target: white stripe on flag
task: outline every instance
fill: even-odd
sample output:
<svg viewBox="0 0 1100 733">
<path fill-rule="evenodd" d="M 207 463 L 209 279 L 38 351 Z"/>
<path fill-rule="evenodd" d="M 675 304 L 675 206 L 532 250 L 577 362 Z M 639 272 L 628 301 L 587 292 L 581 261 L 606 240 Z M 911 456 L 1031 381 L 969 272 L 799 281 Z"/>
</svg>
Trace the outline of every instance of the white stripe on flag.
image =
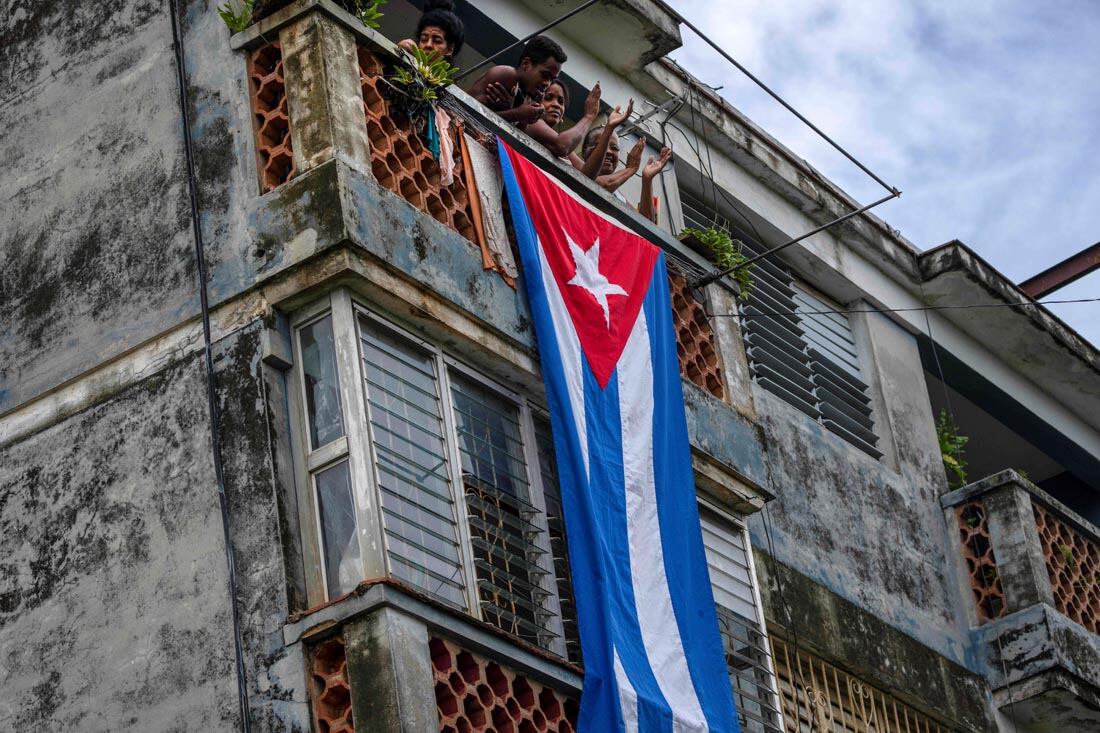
<svg viewBox="0 0 1100 733">
<path fill-rule="evenodd" d="M 574 426 L 578 436 L 580 449 L 584 462 L 586 484 L 590 476 L 586 421 L 586 413 L 584 401 L 583 358 L 578 336 L 545 255 L 541 241 L 536 241 L 542 278 L 559 350 L 574 421 Z"/>
<path fill-rule="evenodd" d="M 619 693 L 619 698 L 624 724 L 624 733 L 639 733 L 638 708 L 638 701 L 637 694 L 630 682 L 627 674 L 623 666 L 617 650 L 614 650 L 614 670 Z"/>
<path fill-rule="evenodd" d="M 653 459 L 654 378 L 648 328 L 644 308 L 639 314 L 618 364 L 617 374 L 623 447 L 628 539 L 632 579 L 642 640 L 656 680 L 673 712 L 673 731 L 706 733 L 708 726 L 692 682 L 666 577 L 658 514 Z"/>
</svg>

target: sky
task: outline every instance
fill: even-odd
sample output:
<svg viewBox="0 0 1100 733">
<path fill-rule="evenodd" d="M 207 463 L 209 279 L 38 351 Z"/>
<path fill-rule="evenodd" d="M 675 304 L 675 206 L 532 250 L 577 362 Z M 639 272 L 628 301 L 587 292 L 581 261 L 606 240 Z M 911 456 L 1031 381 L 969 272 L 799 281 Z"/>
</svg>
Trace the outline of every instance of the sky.
<svg viewBox="0 0 1100 733">
<path fill-rule="evenodd" d="M 922 250 L 958 238 L 1016 283 L 1100 240 L 1100 0 L 998 0 L 672 0 L 674 7 L 883 179 L 904 191 L 900 199 L 883 204 L 875 212 Z M 671 55 L 776 138 L 865 204 L 883 196 L 882 190 L 684 27 L 684 47 Z M 1100 346 L 1100 306 L 1100 302 L 1050 307 L 1093 344 Z M 1060 299 L 1100 297 L 1100 270 L 1047 297 Z"/>
</svg>

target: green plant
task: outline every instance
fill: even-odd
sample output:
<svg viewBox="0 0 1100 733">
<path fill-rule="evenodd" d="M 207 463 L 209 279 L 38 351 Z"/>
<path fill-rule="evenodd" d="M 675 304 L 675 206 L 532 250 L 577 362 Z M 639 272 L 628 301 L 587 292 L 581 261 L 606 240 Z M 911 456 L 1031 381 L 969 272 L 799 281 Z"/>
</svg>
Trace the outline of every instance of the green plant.
<svg viewBox="0 0 1100 733">
<path fill-rule="evenodd" d="M 970 438 L 958 434 L 958 428 L 947 413 L 946 409 L 941 409 L 936 428 L 943 463 L 945 470 L 949 476 L 949 484 L 951 488 L 957 488 L 966 484 L 967 480 L 967 463 L 963 455 L 963 450 Z"/>
<path fill-rule="evenodd" d="M 232 2 L 227 2 L 222 6 L 218 8 L 219 15 L 232 32 L 238 33 L 246 29 L 252 22 L 254 10 L 255 0 L 244 0 L 239 3 L 240 11 L 234 11 Z"/>
<path fill-rule="evenodd" d="M 416 102 L 432 102 L 438 100 L 438 90 L 453 84 L 458 68 L 446 60 L 426 53 L 415 46 L 412 50 L 412 69 L 397 67 L 390 80 L 393 84 L 403 87 L 406 94 Z"/>
<path fill-rule="evenodd" d="M 738 286 L 740 300 L 748 300 L 756 283 L 751 275 L 751 267 L 738 267 L 749 259 L 743 252 L 744 244 L 740 240 L 734 239 L 725 229 L 710 227 L 704 230 L 692 227 L 686 227 L 681 232 L 680 237 L 692 237 L 702 244 L 711 252 L 714 262 L 721 271 L 737 267 L 730 274 L 734 279 Z"/>
<path fill-rule="evenodd" d="M 1069 567 L 1074 567 L 1076 565 L 1076 561 L 1073 549 L 1070 545 L 1062 544 L 1058 546 L 1058 548 L 1063 559 Z"/>
<path fill-rule="evenodd" d="M 358 20 L 366 26 L 372 28 L 380 28 L 379 20 L 385 15 L 378 9 L 389 0 L 370 0 L 368 3 L 363 0 L 354 0 L 354 14 Z"/>
</svg>

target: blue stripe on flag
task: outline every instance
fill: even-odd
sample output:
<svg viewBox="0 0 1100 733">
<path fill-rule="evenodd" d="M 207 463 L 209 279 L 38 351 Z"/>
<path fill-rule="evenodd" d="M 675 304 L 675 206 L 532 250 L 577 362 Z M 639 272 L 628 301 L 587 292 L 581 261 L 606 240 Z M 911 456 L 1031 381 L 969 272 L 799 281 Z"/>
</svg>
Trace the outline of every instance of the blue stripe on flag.
<svg viewBox="0 0 1100 733">
<path fill-rule="evenodd" d="M 720 641 L 719 627 L 701 534 L 688 433 L 684 411 L 682 385 L 673 324 L 664 253 L 655 264 L 655 273 L 642 308 L 649 326 L 654 380 L 654 459 L 658 512 L 667 578 L 681 637 L 696 693 L 711 731 L 718 733 L 738 733 L 739 729 L 732 698 L 729 675 Z"/>
</svg>

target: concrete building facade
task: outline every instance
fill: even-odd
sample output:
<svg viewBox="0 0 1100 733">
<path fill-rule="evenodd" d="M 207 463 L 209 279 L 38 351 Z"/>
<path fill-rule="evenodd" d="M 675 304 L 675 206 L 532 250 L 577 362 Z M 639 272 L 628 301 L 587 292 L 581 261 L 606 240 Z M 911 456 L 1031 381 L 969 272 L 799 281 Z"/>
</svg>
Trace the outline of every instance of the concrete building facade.
<svg viewBox="0 0 1100 733">
<path fill-rule="evenodd" d="M 855 217 L 762 261 L 746 300 L 728 278 L 695 290 L 691 281 L 715 268 L 703 251 L 676 236 L 685 225 L 724 227 L 758 253 L 860 206 L 668 57 L 682 42 L 678 15 L 659 0 L 607 0 L 550 33 L 566 47 L 574 108 L 598 79 L 612 105 L 633 97 L 644 116 L 629 135 L 673 145 L 677 161 L 659 182 L 659 226 L 649 222 L 455 88 L 443 103 L 465 127 L 454 184 L 448 185 L 386 85 L 423 3 L 391 0 L 380 29 L 369 29 L 333 0 L 260 3 L 252 26 L 231 35 L 208 0 L 115 0 L 98 4 L 14 3 L 0 23 L 3 77 L 0 266 L 0 728 L 19 731 L 573 731 L 582 676 L 562 516 L 534 337 L 522 284 L 509 284 L 507 254 L 488 248 L 486 230 L 507 224 L 479 195 L 501 184 L 473 163 L 497 134 L 602 211 L 667 251 L 703 530 L 734 693 L 745 731 L 1100 731 L 1100 353 L 958 241 L 922 253 L 875 216 Z M 488 0 L 457 3 L 469 35 L 458 65 L 467 67 L 581 3 Z M 942 411 L 968 439 L 966 481 L 946 476 L 937 427 Z M 990 308 L 926 310 L 960 302 Z"/>
</svg>

